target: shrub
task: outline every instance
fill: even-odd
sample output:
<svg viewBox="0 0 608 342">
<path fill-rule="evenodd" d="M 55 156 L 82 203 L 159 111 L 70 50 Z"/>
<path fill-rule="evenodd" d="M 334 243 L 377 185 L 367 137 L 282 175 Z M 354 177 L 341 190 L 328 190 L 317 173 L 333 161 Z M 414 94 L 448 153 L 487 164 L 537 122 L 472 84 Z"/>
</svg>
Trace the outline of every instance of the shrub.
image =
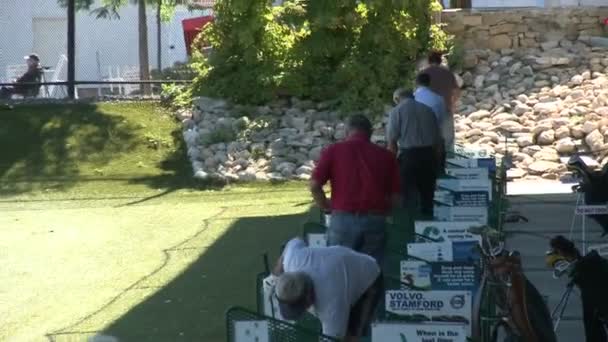
<svg viewBox="0 0 608 342">
<path fill-rule="evenodd" d="M 199 73 L 194 82 L 193 93 L 226 98 L 238 103 L 260 104 L 281 95 L 295 96 L 320 101 L 338 99 L 342 109 L 379 109 L 390 100 L 391 94 L 395 88 L 411 81 L 417 59 L 431 49 L 447 49 L 449 38 L 439 26 L 432 23 L 432 14 L 442 7 L 434 0 L 417 1 L 405 0 L 288 0 L 280 7 L 271 7 L 269 0 L 225 0 L 216 2 L 216 20 L 203 31 L 204 40 L 212 46 L 212 52 L 206 57 L 199 53 L 192 67 Z"/>
</svg>

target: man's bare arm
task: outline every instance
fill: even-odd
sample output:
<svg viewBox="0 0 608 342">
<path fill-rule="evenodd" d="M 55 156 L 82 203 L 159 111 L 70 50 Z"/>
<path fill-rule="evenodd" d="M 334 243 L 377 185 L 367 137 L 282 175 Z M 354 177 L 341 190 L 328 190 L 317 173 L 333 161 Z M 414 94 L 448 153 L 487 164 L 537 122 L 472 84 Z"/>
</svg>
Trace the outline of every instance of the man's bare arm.
<svg viewBox="0 0 608 342">
<path fill-rule="evenodd" d="M 284 273 L 283 260 L 283 253 L 278 259 L 276 264 L 272 272 L 273 275 L 278 276 Z"/>
<path fill-rule="evenodd" d="M 313 199 L 315 203 L 321 210 L 328 211 L 330 210 L 330 203 L 326 196 L 326 195 L 321 184 L 314 180 L 310 180 L 310 189 Z"/>
<path fill-rule="evenodd" d="M 390 140 L 388 144 L 388 149 L 393 155 L 397 156 L 398 151 L 398 147 L 397 142 L 396 140 Z"/>
</svg>

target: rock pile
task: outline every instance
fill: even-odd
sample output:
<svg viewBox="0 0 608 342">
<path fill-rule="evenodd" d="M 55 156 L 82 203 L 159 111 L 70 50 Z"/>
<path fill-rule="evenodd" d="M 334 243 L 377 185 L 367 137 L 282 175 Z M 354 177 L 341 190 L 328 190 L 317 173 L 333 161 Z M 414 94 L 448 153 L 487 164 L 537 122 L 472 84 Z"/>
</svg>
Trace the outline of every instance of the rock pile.
<svg viewBox="0 0 608 342">
<path fill-rule="evenodd" d="M 196 178 L 211 177 L 227 181 L 247 181 L 262 180 L 279 181 L 289 179 L 309 179 L 315 164 L 321 153 L 322 148 L 335 141 L 343 139 L 346 135 L 346 128 L 338 113 L 328 110 L 330 103 L 316 103 L 294 99 L 290 101 L 278 101 L 262 107 L 253 107 L 233 106 L 224 101 L 207 98 L 198 98 L 191 117 L 183 116 L 184 136 Z M 380 122 L 376 127 L 375 141 L 380 142 L 384 140 L 383 126 Z"/>
<path fill-rule="evenodd" d="M 562 159 L 578 152 L 590 152 L 601 165 L 608 161 L 608 49 L 592 48 L 580 41 L 561 40 L 535 49 L 505 49 L 495 52 L 488 50 L 467 50 L 463 58 L 463 71 L 460 75 L 465 85 L 455 119 L 457 143 L 472 149 L 485 149 L 499 158 L 508 153 L 512 156 L 514 167 L 508 172 L 511 178 L 534 178 L 557 179 L 567 173 Z M 192 113 L 181 113 L 184 127 L 184 137 L 195 174 L 199 178 L 214 177 L 229 181 L 309 179 L 323 147 L 345 137 L 345 125 L 339 114 L 331 109 L 331 103 L 316 103 L 294 99 L 277 101 L 266 106 L 256 107 L 234 106 L 222 100 L 199 98 Z M 386 116 L 374 124 L 374 141 L 383 145 Z"/>
<path fill-rule="evenodd" d="M 560 158 L 567 157 L 577 152 L 591 152 L 602 165 L 607 161 L 608 147 L 608 48 L 592 48 L 580 41 L 564 40 L 556 42 L 548 42 L 540 49 L 504 49 L 498 52 L 487 50 L 468 50 L 463 59 L 465 72 L 461 74 L 465 87 L 461 97 L 461 105 L 455 118 L 457 135 L 457 141 L 466 146 L 484 147 L 500 157 L 508 152 L 512 155 L 515 167 L 509 174 L 514 178 L 529 176 L 556 179 L 565 173 L 566 169 Z"/>
</svg>

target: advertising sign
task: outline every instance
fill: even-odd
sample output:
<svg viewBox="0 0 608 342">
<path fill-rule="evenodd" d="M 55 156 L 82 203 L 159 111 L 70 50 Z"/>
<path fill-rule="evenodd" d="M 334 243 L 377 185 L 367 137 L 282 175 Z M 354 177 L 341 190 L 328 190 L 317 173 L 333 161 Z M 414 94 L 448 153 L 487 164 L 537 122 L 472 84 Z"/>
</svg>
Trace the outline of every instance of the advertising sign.
<svg viewBox="0 0 608 342">
<path fill-rule="evenodd" d="M 476 240 L 481 241 L 481 236 L 469 233 L 468 228 L 479 226 L 479 222 L 459 222 L 437 221 L 415 221 L 415 233 L 424 236 L 437 240 L 440 242 L 445 241 L 468 240 Z M 416 242 L 429 242 L 421 237 L 416 237 Z"/>
<path fill-rule="evenodd" d="M 472 299 L 470 291 L 420 291 L 398 290 L 387 290 L 385 296 L 385 306 L 387 311 L 394 314 L 402 316 L 413 316 L 422 321 L 431 321 L 452 322 L 470 324 L 472 312 Z"/>
<path fill-rule="evenodd" d="M 426 289 L 432 289 L 431 276 L 432 268 L 431 264 L 423 261 L 407 260 L 403 260 L 400 264 L 400 277 L 400 281 L 416 287 Z"/>
<path fill-rule="evenodd" d="M 446 174 L 453 177 L 463 180 L 485 180 L 489 178 L 489 173 L 487 168 L 452 168 L 448 167 L 446 170 Z"/>
<path fill-rule="evenodd" d="M 238 321 L 234 322 L 234 326 L 235 342 L 269 342 L 269 329 L 268 322 L 263 320 L 259 320 L 257 321 Z"/>
<path fill-rule="evenodd" d="M 451 242 L 447 241 L 448 242 L 434 243 L 408 243 L 407 246 L 408 255 L 417 258 L 422 259 L 429 262 L 446 261 L 453 261 L 453 247 Z"/>
<path fill-rule="evenodd" d="M 431 288 L 434 290 L 456 290 L 476 292 L 480 277 L 480 270 L 478 266 L 472 263 L 462 262 L 443 262 L 439 263 L 430 263 L 431 271 Z"/>
<path fill-rule="evenodd" d="M 492 157 L 492 153 L 489 149 L 481 147 L 475 146 L 469 146 L 465 147 L 456 145 L 454 148 L 454 153 L 461 156 L 465 158 L 478 159 L 488 158 Z"/>
<path fill-rule="evenodd" d="M 408 243 L 407 248 L 408 256 L 420 259 L 429 262 L 451 261 L 468 262 L 472 262 L 479 259 L 478 240 L 462 240 L 460 241 L 451 241 L 436 243 Z"/>
<path fill-rule="evenodd" d="M 437 180 L 437 187 L 441 190 L 448 190 L 454 192 L 487 192 L 489 200 L 492 200 L 491 195 L 492 191 L 491 181 L 488 179 L 472 179 L 464 180 L 453 178 L 441 178 Z"/>
<path fill-rule="evenodd" d="M 309 233 L 308 235 L 307 233 L 307 238 L 308 246 L 311 247 L 326 247 L 327 243 L 326 234 L 320 233 Z"/>
<path fill-rule="evenodd" d="M 488 207 L 489 203 L 489 193 L 486 191 L 466 191 L 436 190 L 434 194 L 434 200 L 439 203 L 443 205 L 449 206 L 472 207 Z"/>
<path fill-rule="evenodd" d="M 372 323 L 371 342 L 450 342 L 467 342 L 467 326 L 463 324 L 445 323 L 421 323 L 415 324 L 409 323 L 393 323 L 384 322 L 380 323 Z"/>
<path fill-rule="evenodd" d="M 466 158 L 450 158 L 445 161 L 448 167 L 473 168 L 486 168 L 490 172 L 496 172 L 496 162 L 494 158 L 464 159 Z"/>
<path fill-rule="evenodd" d="M 483 207 L 463 207 L 441 206 L 434 206 L 434 215 L 436 220 L 443 221 L 471 222 L 477 222 L 484 225 L 488 223 L 488 212 L 487 208 Z"/>
</svg>

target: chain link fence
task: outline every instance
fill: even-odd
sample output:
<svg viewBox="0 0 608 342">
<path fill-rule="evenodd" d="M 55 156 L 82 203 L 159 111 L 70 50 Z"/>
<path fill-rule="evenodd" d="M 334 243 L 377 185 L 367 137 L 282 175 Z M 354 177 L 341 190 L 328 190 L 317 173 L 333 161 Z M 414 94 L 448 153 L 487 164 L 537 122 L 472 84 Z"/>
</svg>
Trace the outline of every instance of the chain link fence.
<svg viewBox="0 0 608 342">
<path fill-rule="evenodd" d="M 75 55 L 74 60 L 76 97 L 80 99 L 119 96 L 160 95 L 161 84 L 173 81 L 189 81 L 195 76 L 188 66 L 190 51 L 187 47 L 202 25 L 211 20 L 213 1 L 207 0 L 177 1 L 177 6 L 166 6 L 167 0 L 139 0 L 119 1 L 119 7 L 107 7 L 108 1 L 96 0 L 75 0 L 76 9 L 75 20 Z M 3 98 L 42 98 L 61 99 L 67 97 L 68 63 L 68 18 L 66 5 L 68 0 L 1 0 L 0 5 L 0 32 L 8 33 L 0 35 L 0 87 L 15 89 L 14 82 L 28 70 L 24 57 L 34 53 L 39 56 L 41 71 L 39 90 L 35 96 L 22 96 L 17 92 Z"/>
</svg>

